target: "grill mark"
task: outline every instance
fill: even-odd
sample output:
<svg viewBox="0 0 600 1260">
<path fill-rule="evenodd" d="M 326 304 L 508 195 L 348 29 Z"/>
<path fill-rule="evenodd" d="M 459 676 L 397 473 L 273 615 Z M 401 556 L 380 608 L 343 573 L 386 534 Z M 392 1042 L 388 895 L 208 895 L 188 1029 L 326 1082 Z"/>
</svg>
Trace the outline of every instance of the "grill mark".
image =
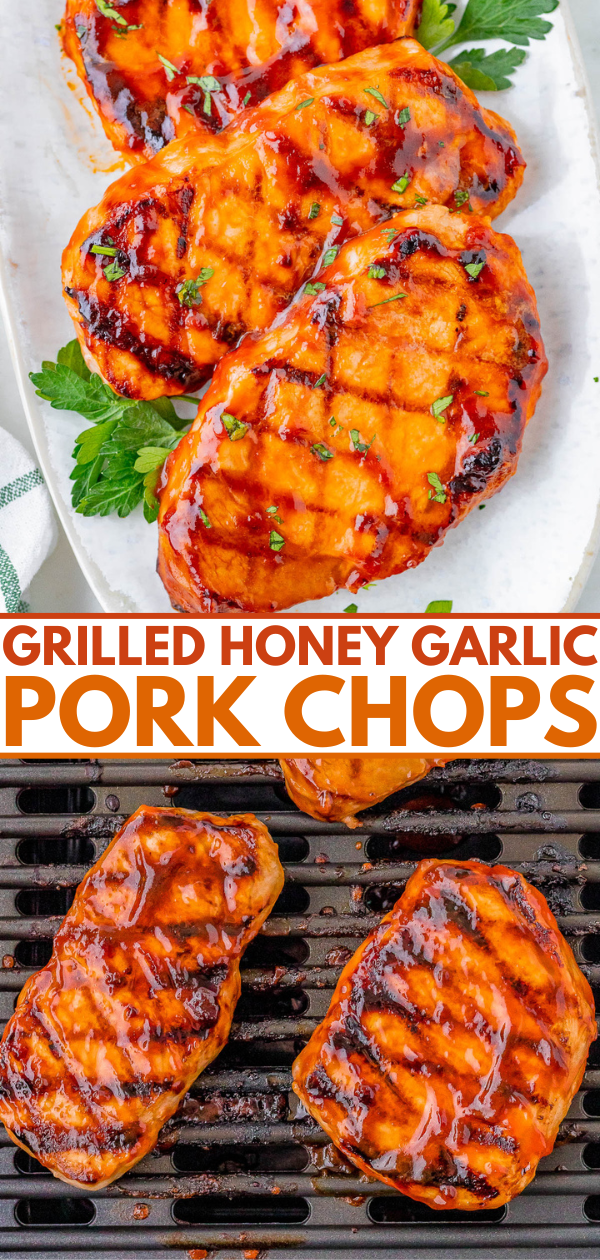
<svg viewBox="0 0 600 1260">
<path fill-rule="evenodd" d="M 145 334 L 143 343 L 140 339 L 141 334 L 126 322 L 117 306 L 112 307 L 91 296 L 88 292 L 67 289 L 68 296 L 72 297 L 78 304 L 79 313 L 89 332 L 90 336 L 116 349 L 134 355 L 146 369 L 160 376 L 167 382 L 174 382 L 190 389 L 198 389 L 210 373 L 210 367 L 199 368 L 191 358 Z M 111 376 L 110 361 L 104 373 Z M 120 392 L 126 397 L 121 382 Z"/>
</svg>

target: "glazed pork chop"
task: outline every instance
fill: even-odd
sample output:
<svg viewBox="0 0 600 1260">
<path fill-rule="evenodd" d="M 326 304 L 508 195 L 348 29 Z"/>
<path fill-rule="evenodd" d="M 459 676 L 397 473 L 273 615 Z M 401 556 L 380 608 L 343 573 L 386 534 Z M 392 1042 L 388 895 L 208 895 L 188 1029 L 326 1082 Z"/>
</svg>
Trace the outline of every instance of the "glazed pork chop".
<svg viewBox="0 0 600 1260">
<path fill-rule="evenodd" d="M 164 1123 L 172 1116 L 189 1086 L 225 1045 L 240 990 L 239 960 L 272 908 L 284 882 L 277 849 L 264 826 L 251 814 L 225 818 L 178 809 L 141 807 L 128 821 L 80 885 L 72 907 L 55 939 L 51 962 L 26 983 L 0 1044 L 0 1117 L 13 1141 L 69 1184 L 101 1188 L 123 1174 L 151 1150 Z"/>
<path fill-rule="evenodd" d="M 405 207 L 427 201 L 494 216 L 508 204 L 522 182 L 524 164 L 509 124 L 482 108 L 451 70 L 407 38 L 304 75 L 217 136 L 197 134 L 171 144 L 152 161 L 128 173 L 111 186 L 98 206 L 83 216 L 63 256 L 63 282 L 67 303 L 87 360 L 120 395 L 147 399 L 186 392 L 207 380 L 215 363 L 248 331 L 266 329 L 291 300 L 299 286 L 332 258 L 341 244 Z"/>
<path fill-rule="evenodd" d="M 514 241 L 493 231 L 488 221 L 430 206 L 402 213 L 347 245 L 274 327 L 260 337 L 248 338 L 219 365 L 192 428 L 166 462 L 159 514 L 159 572 L 174 606 L 186 612 L 271 611 L 328 595 L 341 587 L 355 592 L 364 584 L 415 567 L 469 511 L 500 488 L 516 469 L 524 428 L 536 405 L 547 368 L 535 300 Z"/>
<path fill-rule="evenodd" d="M 597 1036 L 592 992 L 542 895 L 518 873 L 499 865 L 422 861 L 396 905 L 343 969 L 327 1015 L 293 1065 L 294 1091 L 340 1150 L 360 1169 L 435 1209 L 497 1208 L 517 1195 L 533 1179 L 540 1158 L 551 1152 L 559 1125 L 582 1081 L 589 1045 Z"/>
<path fill-rule="evenodd" d="M 421 0 L 295 0 L 285 5 L 279 0 L 176 0 L 114 0 L 104 5 L 92 0 L 68 0 L 62 28 L 64 50 L 73 61 L 113 145 L 132 162 L 152 157 L 173 139 L 199 129 L 212 132 L 221 129 L 245 108 L 261 103 L 264 97 L 315 66 L 336 62 L 359 51 L 413 33 L 421 8 Z"/>
<path fill-rule="evenodd" d="M 447 764 L 448 756 L 427 758 L 414 756 L 398 756 L 390 754 L 383 756 L 373 755 L 350 757 L 339 755 L 280 759 L 287 792 L 298 807 L 313 818 L 344 822 L 350 827 L 358 826 L 355 814 L 379 802 L 409 784 L 414 784 L 427 775 L 434 766 Z"/>
</svg>

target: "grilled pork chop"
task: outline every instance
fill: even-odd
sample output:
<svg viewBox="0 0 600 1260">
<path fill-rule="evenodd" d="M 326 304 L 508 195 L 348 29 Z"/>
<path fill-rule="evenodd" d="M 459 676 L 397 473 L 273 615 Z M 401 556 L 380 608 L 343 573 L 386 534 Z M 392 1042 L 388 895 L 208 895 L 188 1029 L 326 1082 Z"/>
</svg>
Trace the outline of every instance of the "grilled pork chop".
<svg viewBox="0 0 600 1260">
<path fill-rule="evenodd" d="M 593 996 L 543 897 L 519 874 L 503 866 L 431 861 L 421 862 L 400 899 L 343 970 L 327 1016 L 293 1065 L 294 1091 L 342 1152 L 360 1169 L 433 1208 L 479 1209 L 501 1206 L 519 1193 L 533 1179 L 539 1159 L 552 1150 L 559 1126 L 582 1080 L 589 1046 L 596 1036 Z"/>
<path fill-rule="evenodd" d="M 416 783 L 426 775 L 432 767 L 446 764 L 450 757 L 437 757 L 397 756 L 392 754 L 384 756 L 373 755 L 350 757 L 339 755 L 280 759 L 287 792 L 298 807 L 315 818 L 333 821 L 344 821 L 350 828 L 359 825 L 355 819 L 357 813 L 379 802 L 408 784 Z"/>
<path fill-rule="evenodd" d="M 421 8 L 421 0 L 294 0 L 287 5 L 275 0 L 213 0 L 208 4 L 193 0 L 113 0 L 102 8 L 94 0 L 68 0 L 62 30 L 65 52 L 71 57 L 113 145 L 131 161 L 152 157 L 174 138 L 198 129 L 211 132 L 220 129 L 248 105 L 255 106 L 267 95 L 317 65 L 336 62 L 360 50 L 412 34 Z"/>
<path fill-rule="evenodd" d="M 276 847 L 264 826 L 250 814 L 224 818 L 178 809 L 141 807 L 128 821 L 82 883 L 55 941 L 51 961 L 25 985 L 0 1044 L 0 1116 L 13 1140 L 65 1182 L 101 1188 L 128 1170 L 152 1149 L 162 1125 L 173 1114 L 189 1086 L 225 1045 L 240 991 L 239 958 L 268 915 L 284 883 Z"/>
<path fill-rule="evenodd" d="M 88 360 L 120 394 L 141 399 L 185 392 L 207 380 L 214 364 L 248 331 L 267 328 L 304 282 L 330 259 L 341 243 L 423 199 L 494 216 L 515 196 L 525 169 L 512 130 L 503 120 L 483 109 L 448 67 L 435 59 L 415 41 L 407 38 L 304 75 L 218 135 L 193 134 L 170 145 L 152 161 L 126 174 L 109 188 L 101 203 L 82 218 L 62 258 L 66 301 Z"/>
<path fill-rule="evenodd" d="M 192 428 L 167 461 L 159 515 L 159 572 L 174 606 L 186 612 L 275 610 L 330 594 L 342 586 L 354 592 L 366 583 L 415 567 L 474 506 L 497 491 L 516 469 L 524 428 L 537 403 L 546 366 L 535 300 L 514 241 L 493 231 L 486 221 L 435 206 L 405 212 L 347 245 L 274 327 L 257 338 L 248 338 L 219 365 Z"/>
</svg>

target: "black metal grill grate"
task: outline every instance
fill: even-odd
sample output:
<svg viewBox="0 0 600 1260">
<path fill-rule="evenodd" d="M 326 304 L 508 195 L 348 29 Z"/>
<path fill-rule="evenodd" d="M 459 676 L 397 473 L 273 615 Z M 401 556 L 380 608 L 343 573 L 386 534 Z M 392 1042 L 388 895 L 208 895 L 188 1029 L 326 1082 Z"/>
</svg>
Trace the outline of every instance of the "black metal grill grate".
<svg viewBox="0 0 600 1260">
<path fill-rule="evenodd" d="M 52 940 L 80 879 L 124 820 L 139 804 L 173 804 L 218 812 L 252 811 L 265 821 L 279 845 L 287 882 L 275 910 L 244 957 L 242 996 L 228 1046 L 190 1092 L 177 1116 L 164 1128 L 157 1151 L 121 1181 L 98 1193 L 80 1192 L 55 1180 L 0 1132 L 0 1255 L 8 1260 L 24 1253 L 82 1258 L 96 1252 L 119 1260 L 141 1256 L 289 1260 L 299 1251 L 314 1260 L 359 1256 L 365 1260 L 465 1257 L 571 1257 L 583 1260 L 600 1255 L 600 1042 L 593 1046 L 585 1079 L 561 1131 L 559 1142 L 526 1192 L 505 1209 L 476 1213 L 435 1213 L 362 1176 L 339 1156 L 315 1122 L 304 1117 L 290 1087 L 290 1064 L 326 1010 L 340 968 L 369 929 L 393 903 L 423 853 L 504 862 L 521 870 L 546 896 L 600 1000 L 600 761 L 455 762 L 364 815 L 360 830 L 318 822 L 298 812 L 287 797 L 276 762 L 229 761 L 116 761 L 0 762 L 0 1023 L 4 1023 L 27 976 L 48 960 Z"/>
</svg>

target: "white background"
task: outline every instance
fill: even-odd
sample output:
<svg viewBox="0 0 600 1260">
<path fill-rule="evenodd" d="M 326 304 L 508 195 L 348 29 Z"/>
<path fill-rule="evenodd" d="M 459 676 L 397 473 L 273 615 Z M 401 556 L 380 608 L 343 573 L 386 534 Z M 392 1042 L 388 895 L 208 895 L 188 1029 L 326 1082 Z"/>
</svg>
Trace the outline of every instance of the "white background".
<svg viewBox="0 0 600 1260">
<path fill-rule="evenodd" d="M 72 560 L 69 545 L 61 529 L 58 546 L 33 582 L 28 595 L 31 610 L 41 612 L 70 612 L 91 613 L 99 611 L 99 606 L 78 567 Z M 600 30 L 598 22 L 598 0 L 571 0 L 571 10 L 576 25 L 598 115 L 600 117 Z M 31 450 L 31 442 L 23 413 L 3 332 L 0 327 L 0 377 L 2 384 L 0 395 L 0 425 L 13 433 Z M 598 559 L 578 606 L 581 611 L 600 612 L 600 559 Z"/>
</svg>

